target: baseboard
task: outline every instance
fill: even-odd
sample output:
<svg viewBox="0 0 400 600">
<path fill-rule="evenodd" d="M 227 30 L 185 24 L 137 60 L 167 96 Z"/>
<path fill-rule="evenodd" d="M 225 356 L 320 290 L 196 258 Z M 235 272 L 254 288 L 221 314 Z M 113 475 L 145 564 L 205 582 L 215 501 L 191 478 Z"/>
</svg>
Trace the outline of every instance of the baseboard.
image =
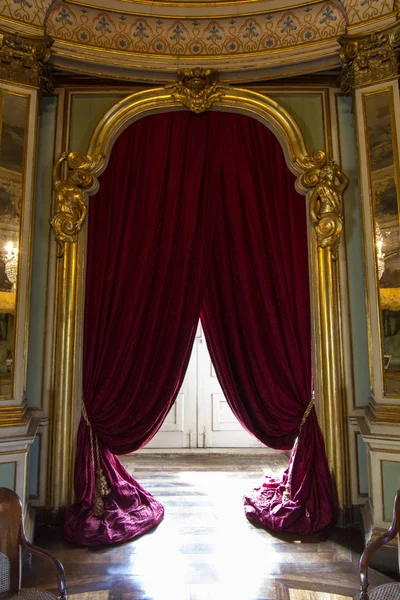
<svg viewBox="0 0 400 600">
<path fill-rule="evenodd" d="M 339 527 L 347 527 L 353 524 L 353 507 L 344 507 L 346 508 L 341 508 L 336 510 L 335 519 L 335 524 Z"/>
<path fill-rule="evenodd" d="M 62 527 L 64 518 L 65 506 L 57 509 L 50 509 L 42 507 L 36 507 L 36 525 L 39 526 L 58 527 Z"/>
</svg>

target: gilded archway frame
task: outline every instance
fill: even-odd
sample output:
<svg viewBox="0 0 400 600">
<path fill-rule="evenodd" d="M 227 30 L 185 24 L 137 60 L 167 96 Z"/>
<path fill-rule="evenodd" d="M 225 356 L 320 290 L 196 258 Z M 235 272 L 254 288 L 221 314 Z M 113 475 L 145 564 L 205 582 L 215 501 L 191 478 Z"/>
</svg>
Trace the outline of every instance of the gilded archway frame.
<svg viewBox="0 0 400 600">
<path fill-rule="evenodd" d="M 58 508 L 73 502 L 73 463 L 76 428 L 80 412 L 86 231 L 85 223 L 89 196 L 96 193 L 99 184 L 97 178 L 106 168 L 113 144 L 124 129 L 138 119 L 154 113 L 190 109 L 197 113 L 207 109 L 245 114 L 258 120 L 274 132 L 282 146 L 289 169 L 297 176 L 296 189 L 309 199 L 309 252 L 315 392 L 320 424 L 324 435 L 327 457 L 336 487 L 337 502 L 342 514 L 350 506 L 350 494 L 345 399 L 341 355 L 341 328 L 339 286 L 339 271 L 337 257 L 343 221 L 343 193 L 348 181 L 333 160 L 328 161 L 324 150 L 308 154 L 300 128 L 287 111 L 271 98 L 250 90 L 219 85 L 214 74 L 197 69 L 197 73 L 179 72 L 177 84 L 134 93 L 115 104 L 101 119 L 93 134 L 86 155 L 73 151 L 63 154 L 54 166 L 55 212 L 51 223 L 60 249 L 57 263 L 53 365 L 53 402 L 49 464 L 48 507 Z"/>
</svg>

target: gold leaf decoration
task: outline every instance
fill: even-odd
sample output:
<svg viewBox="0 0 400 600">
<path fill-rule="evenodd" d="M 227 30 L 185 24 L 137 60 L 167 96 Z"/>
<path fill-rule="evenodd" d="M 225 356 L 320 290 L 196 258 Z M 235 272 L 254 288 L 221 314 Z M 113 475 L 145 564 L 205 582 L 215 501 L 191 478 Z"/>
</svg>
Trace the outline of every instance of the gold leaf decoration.
<svg viewBox="0 0 400 600">
<path fill-rule="evenodd" d="M 348 178 L 342 173 L 334 160 L 326 161 L 325 152 L 319 151 L 310 156 L 306 156 L 302 165 L 307 169 L 300 178 L 302 186 L 310 189 L 310 215 L 316 233 L 318 246 L 322 248 L 331 248 L 332 258 L 336 261 L 343 225 L 343 194 L 348 184 Z"/>
<path fill-rule="evenodd" d="M 171 95 L 173 99 L 187 107 L 196 114 L 200 114 L 208 109 L 215 102 L 219 100 L 224 96 L 225 92 L 218 88 L 218 75 L 217 71 L 210 69 L 206 70 L 200 67 L 193 68 L 195 69 L 178 71 L 178 79 L 176 83 L 165 87 L 171 91 Z"/>
<path fill-rule="evenodd" d="M 54 88 L 54 83 L 49 62 L 51 53 L 51 47 L 53 43 L 53 39 L 47 35 L 43 36 L 31 36 L 20 33 L 12 33 L 4 31 L 0 27 L 0 77 L 10 82 L 19 84 L 30 85 L 37 87 L 47 93 L 51 93 Z"/>
<path fill-rule="evenodd" d="M 396 24 L 384 31 L 376 31 L 370 34 L 362 36 L 343 36 L 338 40 L 342 47 L 340 54 L 343 67 L 341 81 L 341 86 L 345 94 L 350 95 L 357 86 L 367 85 L 397 76 L 399 71 L 400 31 L 400 23 Z"/>
<path fill-rule="evenodd" d="M 71 243 L 75 242 L 86 218 L 88 193 L 96 189 L 98 185 L 98 181 L 93 173 L 103 159 L 103 156 L 92 157 L 76 152 L 63 153 L 57 161 L 53 169 L 53 182 L 56 198 L 56 211 L 51 220 L 51 225 L 53 229 L 56 241 L 63 247 L 65 242 Z M 65 179 L 61 176 L 65 165 L 67 169 Z"/>
</svg>

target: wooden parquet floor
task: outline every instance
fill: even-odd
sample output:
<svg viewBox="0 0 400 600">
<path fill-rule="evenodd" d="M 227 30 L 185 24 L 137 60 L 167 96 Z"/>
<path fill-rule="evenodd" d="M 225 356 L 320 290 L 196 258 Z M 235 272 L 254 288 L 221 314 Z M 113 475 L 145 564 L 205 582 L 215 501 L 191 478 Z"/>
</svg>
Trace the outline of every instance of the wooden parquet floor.
<svg viewBox="0 0 400 600">
<path fill-rule="evenodd" d="M 245 519 L 242 506 L 242 495 L 259 483 L 265 471 L 279 476 L 288 463 L 286 453 L 272 451 L 267 454 L 191 454 L 138 454 L 124 458 L 123 462 L 138 481 L 165 505 L 164 521 L 152 532 L 135 541 L 114 547 L 90 549 L 75 547 L 63 542 L 60 532 L 44 527 L 38 528 L 35 543 L 47 549 L 60 559 L 65 567 L 69 597 L 73 600 L 280 600 L 302 598 L 329 599 L 334 594 L 352 599 L 358 592 L 358 562 L 361 538 L 356 530 L 333 529 L 330 533 L 301 540 L 289 535 L 277 537 L 252 525 Z M 23 573 L 23 584 L 27 587 L 37 587 L 54 591 L 54 579 L 47 565 L 34 558 L 31 567 Z M 389 581 L 385 576 L 372 571 L 371 584 L 376 585 Z M 312 590 L 306 597 L 304 590 Z"/>
</svg>

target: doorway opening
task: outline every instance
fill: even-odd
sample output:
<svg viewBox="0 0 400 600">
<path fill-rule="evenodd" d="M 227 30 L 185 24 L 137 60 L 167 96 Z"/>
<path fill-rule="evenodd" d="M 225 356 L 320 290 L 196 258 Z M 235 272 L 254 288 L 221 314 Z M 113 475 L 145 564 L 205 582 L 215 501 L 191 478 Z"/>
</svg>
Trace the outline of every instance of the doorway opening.
<svg viewBox="0 0 400 600">
<path fill-rule="evenodd" d="M 210 356 L 201 322 L 199 321 L 190 359 L 184 380 L 176 399 L 165 419 L 163 425 L 157 433 L 145 447 L 147 451 L 163 449 L 210 449 L 247 448 L 260 449 L 266 447 L 243 428 L 231 410 L 220 385 Z"/>
</svg>

